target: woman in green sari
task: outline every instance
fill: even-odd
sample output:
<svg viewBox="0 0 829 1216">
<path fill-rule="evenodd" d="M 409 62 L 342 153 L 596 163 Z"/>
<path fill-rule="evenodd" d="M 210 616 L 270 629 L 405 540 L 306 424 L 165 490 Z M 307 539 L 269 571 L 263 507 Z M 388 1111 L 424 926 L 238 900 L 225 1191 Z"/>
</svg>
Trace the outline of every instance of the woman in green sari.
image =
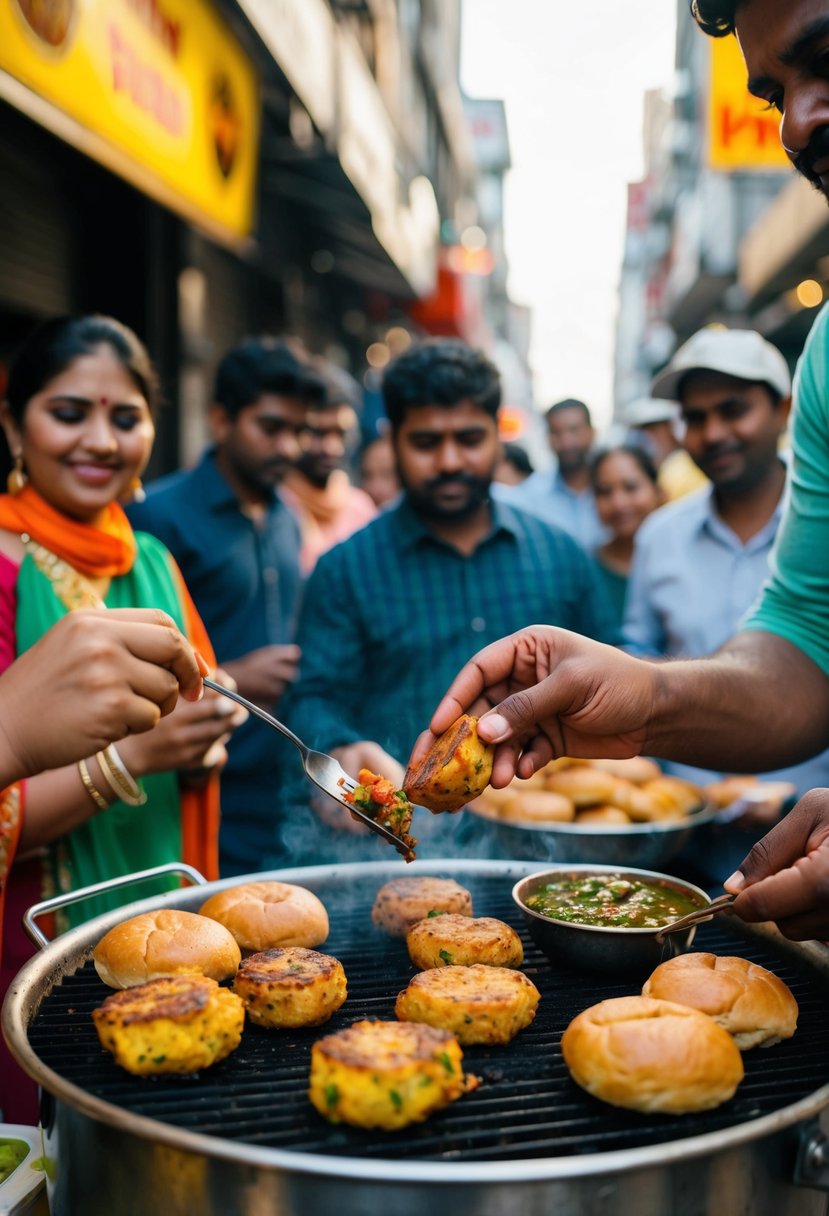
<svg viewBox="0 0 829 1216">
<path fill-rule="evenodd" d="M 133 533 L 118 500 L 132 495 L 149 457 L 154 436 L 155 377 L 146 351 L 132 332 L 108 317 L 64 318 L 39 327 L 10 369 L 2 422 L 14 462 L 7 495 L 0 496 L 0 671 L 30 647 L 66 613 L 80 607 L 155 607 L 165 610 L 212 666 L 211 647 L 171 556 L 154 537 Z M 210 693 L 197 703 L 183 701 L 153 730 L 105 748 L 79 762 L 14 784 L 0 795 L 0 834 L 7 868 L 16 848 L 17 861 L 8 878 L 3 939 L 4 986 L 31 951 L 18 931 L 20 908 L 46 895 L 175 860 L 190 860 L 208 877 L 217 877 L 218 771 L 225 757 L 223 742 L 240 719 L 231 703 Z M 119 905 L 134 895 L 121 892 L 71 907 L 58 929 Z M 135 895 L 152 894 L 145 884 Z"/>
</svg>

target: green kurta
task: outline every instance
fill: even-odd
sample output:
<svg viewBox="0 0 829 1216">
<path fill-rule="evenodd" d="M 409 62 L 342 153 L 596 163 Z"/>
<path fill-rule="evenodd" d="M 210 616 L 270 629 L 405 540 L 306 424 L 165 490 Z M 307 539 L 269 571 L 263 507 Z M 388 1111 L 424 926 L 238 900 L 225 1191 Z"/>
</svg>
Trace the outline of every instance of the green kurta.
<svg viewBox="0 0 829 1216">
<path fill-rule="evenodd" d="M 137 808 L 118 801 L 46 849 L 46 889 L 54 892 L 69 891 L 110 878 L 180 859 L 182 852 L 178 774 L 173 771 L 147 775 L 140 780 L 148 800 Z M 158 607 L 165 610 L 182 629 L 186 628 L 177 583 L 167 550 L 154 537 L 136 532 L 138 554 L 130 572 L 112 579 L 105 601 L 108 608 Z M 16 633 L 18 655 L 28 649 L 67 611 L 49 579 L 27 554 L 21 564 L 16 586 L 17 598 Z M 173 877 L 122 889 L 69 907 L 61 918 L 61 928 L 70 927 L 134 899 L 147 897 L 178 885 Z"/>
</svg>

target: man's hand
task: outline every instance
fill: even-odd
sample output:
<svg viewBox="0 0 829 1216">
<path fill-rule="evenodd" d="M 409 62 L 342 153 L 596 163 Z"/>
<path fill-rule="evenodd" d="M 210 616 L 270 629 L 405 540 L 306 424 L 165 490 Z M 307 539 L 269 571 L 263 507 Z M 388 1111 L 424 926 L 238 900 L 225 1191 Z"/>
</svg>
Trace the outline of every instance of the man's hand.
<svg viewBox="0 0 829 1216">
<path fill-rule="evenodd" d="M 0 784 L 71 763 L 127 736 L 148 731 L 175 707 L 179 694 L 189 701 L 199 701 L 207 668 L 168 615 L 157 609 L 78 610 L 61 619 L 0 677 Z"/>
<path fill-rule="evenodd" d="M 339 762 L 347 774 L 357 781 L 360 768 L 367 768 L 373 772 L 387 777 L 400 787 L 405 773 L 402 766 L 375 742 L 366 740 L 332 749 L 331 755 Z M 334 829 L 361 835 L 368 834 L 370 830 L 361 822 L 353 818 L 344 805 L 315 789 L 311 799 L 312 808 L 322 821 Z"/>
<path fill-rule="evenodd" d="M 755 845 L 741 865 L 740 870 L 724 884 L 728 891 L 739 894 L 733 910 L 747 922 L 774 921 L 785 936 L 793 940 L 829 939 L 829 789 L 810 790 L 771 831 Z"/>
<path fill-rule="evenodd" d="M 260 648 L 225 664 L 225 668 L 234 678 L 239 692 L 261 707 L 271 709 L 276 705 L 288 686 L 296 679 L 301 652 L 296 645 L 278 645 L 274 644 Z"/>
<path fill-rule="evenodd" d="M 555 627 L 531 626 L 489 645 L 472 658 L 457 676 L 432 718 L 430 729 L 418 739 L 410 763 L 418 763 L 436 738 L 464 712 L 479 716 L 478 735 L 487 742 L 497 744 L 491 784 L 498 789 L 507 785 L 516 774 L 525 778 L 557 756 L 620 758 L 640 754 L 654 703 L 658 667 L 631 657 L 614 648 Z"/>
</svg>

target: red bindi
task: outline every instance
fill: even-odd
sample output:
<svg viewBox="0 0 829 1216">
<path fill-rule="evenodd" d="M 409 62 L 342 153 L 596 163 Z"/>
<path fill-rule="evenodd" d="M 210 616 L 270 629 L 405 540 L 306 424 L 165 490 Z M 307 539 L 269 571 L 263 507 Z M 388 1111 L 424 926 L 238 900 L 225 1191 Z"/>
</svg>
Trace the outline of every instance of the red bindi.
<svg viewBox="0 0 829 1216">
<path fill-rule="evenodd" d="M 103 396 L 100 400 L 101 405 L 105 408 L 108 404 L 108 398 Z"/>
</svg>

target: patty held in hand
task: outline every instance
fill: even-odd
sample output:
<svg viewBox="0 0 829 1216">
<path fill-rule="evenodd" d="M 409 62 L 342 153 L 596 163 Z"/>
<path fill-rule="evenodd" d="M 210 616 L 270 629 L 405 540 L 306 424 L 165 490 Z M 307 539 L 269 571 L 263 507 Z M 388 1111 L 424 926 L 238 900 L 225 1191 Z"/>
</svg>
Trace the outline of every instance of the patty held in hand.
<svg viewBox="0 0 829 1216">
<path fill-rule="evenodd" d="M 407 947 L 412 963 L 421 970 L 452 965 L 466 966 L 478 964 L 499 967 L 518 968 L 524 960 L 521 939 L 512 927 L 497 919 L 486 917 L 475 918 L 454 914 L 437 914 L 425 918 L 413 926 L 407 936 Z"/>
<path fill-rule="evenodd" d="M 309 1097 L 316 1110 L 325 1118 L 334 1123 L 344 1122 L 355 1126 L 393 1130 L 421 1121 L 474 1087 L 475 1079 L 465 1078 L 462 1068 L 462 1052 L 457 1040 L 449 1033 L 429 1026 L 404 1022 L 363 1020 L 319 1040 L 312 1046 Z"/>
<path fill-rule="evenodd" d="M 200 914 L 219 923 L 229 930 L 243 952 L 257 952 L 271 948 L 296 946 L 310 948 L 320 945 L 327 939 L 329 931 L 328 914 L 321 900 L 312 892 L 298 885 L 273 880 L 240 884 L 214 894 L 200 907 Z"/>
<path fill-rule="evenodd" d="M 460 1044 L 505 1044 L 533 1021 L 540 998 L 539 992 L 527 976 L 517 970 L 476 964 L 471 966 L 446 966 L 417 973 L 396 999 L 395 1014 L 401 1020 L 420 1022 L 447 1030 L 456 1035 Z"/>
<path fill-rule="evenodd" d="M 421 877 L 412 876 L 392 879 L 380 888 L 375 899 L 371 915 L 374 924 L 392 936 L 405 937 L 412 926 L 431 914 L 442 912 L 471 916 L 473 910 L 471 893 L 454 880 L 427 876 Z"/>
<path fill-rule="evenodd" d="M 140 1076 L 175 1073 L 191 1073 L 210 1066 L 229 1055 L 239 1045 L 244 1021 L 244 1004 L 240 998 L 208 977 L 199 975 L 181 975 L 159 979 L 112 994 L 92 1014 L 100 1042 L 123 1069 Z"/>
<path fill-rule="evenodd" d="M 436 813 L 459 811 L 469 802 L 480 795 L 488 785 L 492 771 L 494 748 L 479 738 L 477 731 L 477 719 L 464 714 L 442 735 L 435 741 L 427 753 L 418 764 L 409 766 L 402 787 L 410 800 Z"/>
<path fill-rule="evenodd" d="M 643 995 L 671 1001 L 697 1009 L 709 1015 L 733 1036 L 738 1047 L 743 1051 L 758 1046 L 769 1046 L 793 1035 L 797 1027 L 798 1005 L 788 986 L 766 968 L 739 957 L 719 956 L 708 953 L 691 953 L 677 956 L 658 966 L 643 986 Z"/>
<path fill-rule="evenodd" d="M 328 1021 L 346 999 L 347 985 L 344 969 L 336 958 L 310 949 L 292 947 L 281 949 L 270 949 L 252 955 L 243 961 L 234 979 L 234 990 L 244 1001 L 248 1016 L 253 1023 L 269 1028 L 286 1028 L 318 1026 Z"/>
<path fill-rule="evenodd" d="M 202 974 L 219 981 L 234 975 L 241 959 L 239 947 L 229 931 L 212 919 L 193 913 L 171 909 L 162 909 L 130 918 L 110 930 L 99 942 L 92 953 L 95 966 L 102 981 L 113 988 L 129 988 L 160 977 L 184 974 Z"/>
<path fill-rule="evenodd" d="M 744 1074 L 740 1052 L 731 1036 L 708 1015 L 686 1006 L 642 996 L 607 999 L 583 1011 L 568 1025 L 561 1042 L 563 1057 L 574 1081 L 594 1096 L 614 1106 L 646 1112 L 679 1114 L 715 1108 L 732 1097 Z"/>
</svg>

